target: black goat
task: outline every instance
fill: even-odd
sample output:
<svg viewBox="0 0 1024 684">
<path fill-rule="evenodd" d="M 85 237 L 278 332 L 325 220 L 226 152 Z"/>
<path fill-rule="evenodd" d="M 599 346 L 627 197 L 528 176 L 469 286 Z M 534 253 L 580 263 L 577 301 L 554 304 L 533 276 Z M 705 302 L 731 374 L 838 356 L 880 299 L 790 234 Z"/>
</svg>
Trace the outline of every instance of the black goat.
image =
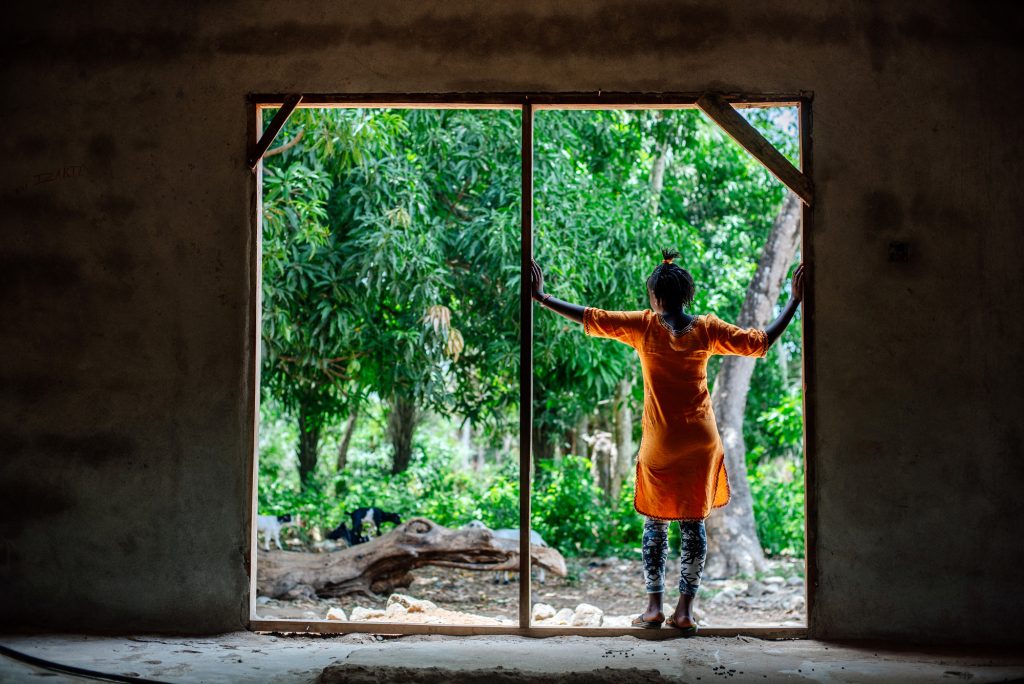
<svg viewBox="0 0 1024 684">
<path fill-rule="evenodd" d="M 358 537 L 362 532 L 364 527 L 373 526 L 376 536 L 380 536 L 382 523 L 386 522 L 390 522 L 396 525 L 401 524 L 401 517 L 396 513 L 386 512 L 374 507 L 361 507 L 350 513 L 352 521 L 352 533 Z"/>
<path fill-rule="evenodd" d="M 343 539 L 350 547 L 360 543 L 364 543 L 368 541 L 368 537 L 355 535 L 347 526 L 343 521 L 336 529 L 326 535 L 328 539 L 335 540 Z"/>
</svg>

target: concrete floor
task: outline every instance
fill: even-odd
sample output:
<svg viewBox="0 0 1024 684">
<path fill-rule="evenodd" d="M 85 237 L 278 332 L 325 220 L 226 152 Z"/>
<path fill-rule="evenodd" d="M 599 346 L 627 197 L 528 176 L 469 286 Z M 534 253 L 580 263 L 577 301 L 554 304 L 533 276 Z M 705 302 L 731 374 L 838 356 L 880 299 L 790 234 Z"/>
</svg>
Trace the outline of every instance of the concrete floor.
<svg viewBox="0 0 1024 684">
<path fill-rule="evenodd" d="M 413 682 L 417 683 L 470 682 L 497 684 L 520 681 L 602 683 L 712 682 L 716 681 L 923 682 L 966 680 L 973 682 L 1024 681 L 1024 658 L 1008 653 L 955 652 L 934 650 L 882 650 L 865 645 L 835 644 L 811 641 L 763 641 L 746 637 L 685 639 L 650 641 L 626 638 L 558 637 L 554 638 L 409 636 L 390 638 L 358 634 L 322 638 L 265 636 L 246 632 L 199 638 L 150 636 L 109 637 L 70 635 L 26 636 L 0 636 L 0 643 L 30 655 L 90 669 L 173 682 L 315 682 Z M 0 682 L 82 680 L 49 673 L 0 656 Z"/>
</svg>

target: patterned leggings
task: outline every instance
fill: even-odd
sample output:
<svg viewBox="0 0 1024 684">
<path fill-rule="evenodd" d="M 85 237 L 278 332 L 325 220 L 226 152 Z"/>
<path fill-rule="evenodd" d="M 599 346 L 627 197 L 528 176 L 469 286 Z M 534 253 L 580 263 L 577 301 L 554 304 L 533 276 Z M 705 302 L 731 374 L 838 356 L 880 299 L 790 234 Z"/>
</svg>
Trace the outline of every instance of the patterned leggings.
<svg viewBox="0 0 1024 684">
<path fill-rule="evenodd" d="M 678 523 L 681 535 L 679 592 L 684 595 L 695 596 L 699 587 L 707 553 L 707 540 L 704 521 L 681 521 Z M 647 593 L 655 593 L 664 592 L 665 585 L 664 581 L 668 548 L 668 522 L 645 518 L 642 551 L 646 588 Z"/>
</svg>

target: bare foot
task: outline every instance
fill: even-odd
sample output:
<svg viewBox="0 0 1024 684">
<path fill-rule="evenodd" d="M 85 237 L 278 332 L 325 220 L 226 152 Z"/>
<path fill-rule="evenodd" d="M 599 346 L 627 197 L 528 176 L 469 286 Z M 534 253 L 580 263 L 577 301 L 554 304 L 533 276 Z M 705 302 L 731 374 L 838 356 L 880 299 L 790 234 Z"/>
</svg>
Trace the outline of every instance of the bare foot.
<svg viewBox="0 0 1024 684">
<path fill-rule="evenodd" d="M 641 619 L 646 622 L 664 622 L 665 617 L 661 610 L 649 608 L 640 615 Z"/>
<path fill-rule="evenodd" d="M 684 629 L 696 626 L 695 622 L 692 615 L 692 609 L 693 597 L 685 595 L 680 595 L 678 602 L 672 617 L 673 621 L 677 627 Z"/>
<path fill-rule="evenodd" d="M 672 616 L 673 621 L 677 627 L 685 629 L 696 626 L 696 624 L 692 616 L 689 612 L 677 611 Z"/>
</svg>

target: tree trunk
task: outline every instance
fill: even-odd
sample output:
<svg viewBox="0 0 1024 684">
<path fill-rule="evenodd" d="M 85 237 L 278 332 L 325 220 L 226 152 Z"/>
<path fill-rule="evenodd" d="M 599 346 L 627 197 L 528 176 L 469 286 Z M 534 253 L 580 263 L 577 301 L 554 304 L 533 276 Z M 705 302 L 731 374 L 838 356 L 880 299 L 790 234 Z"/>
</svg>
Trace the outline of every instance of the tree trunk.
<svg viewBox="0 0 1024 684">
<path fill-rule="evenodd" d="M 516 436 L 509 434 L 504 434 L 502 442 L 502 448 L 495 458 L 495 464 L 499 464 L 503 462 L 506 457 L 510 457 L 515 447 L 516 451 L 516 460 L 518 460 L 518 450 Z"/>
<path fill-rule="evenodd" d="M 714 381 L 712 396 L 713 408 L 725 451 L 725 459 L 731 492 L 731 504 L 714 511 L 707 522 L 709 546 L 708 560 L 705 571 L 709 577 L 727 577 L 742 573 L 751 574 L 764 568 L 764 553 L 757 536 L 751 494 L 747 477 L 743 423 L 746 401 L 754 368 L 755 358 L 726 356 Z M 800 236 L 800 202 L 794 194 L 789 193 L 768 237 L 755 274 L 748 288 L 736 326 L 763 328 L 773 319 L 773 311 L 789 267 L 795 258 Z"/>
<path fill-rule="evenodd" d="M 358 409 L 357 407 L 353 407 L 347 419 L 346 426 L 342 441 L 338 447 L 336 467 L 337 472 L 341 472 L 347 466 L 347 456 L 356 424 Z"/>
<path fill-rule="evenodd" d="M 613 427 L 614 407 L 610 405 L 606 411 L 603 406 L 598 412 L 593 428 L 587 438 L 591 462 L 591 472 L 594 482 L 602 491 L 606 499 L 610 500 L 617 459 L 617 452 Z"/>
<path fill-rule="evenodd" d="M 315 473 L 318 461 L 318 449 L 320 437 L 320 427 L 307 413 L 304 409 L 300 407 L 298 421 L 299 440 L 298 449 L 298 466 L 301 489 L 307 489 L 311 476 Z"/>
<path fill-rule="evenodd" d="M 555 434 L 550 430 L 543 427 L 536 419 L 532 431 L 532 455 L 531 464 L 532 470 L 531 477 L 535 482 L 541 471 L 539 466 L 541 461 L 549 461 L 553 460 L 555 453 Z"/>
<path fill-rule="evenodd" d="M 610 496 L 613 503 L 617 505 L 624 480 L 630 474 L 633 463 L 634 448 L 632 434 L 633 430 L 632 407 L 632 384 L 629 378 L 619 381 L 615 413 L 616 461 L 614 465 L 614 471 L 612 475 Z"/>
<path fill-rule="evenodd" d="M 463 462 L 463 469 L 470 469 L 479 470 L 479 462 L 475 455 L 472 444 L 472 429 L 471 422 L 466 418 L 458 432 L 458 439 Z"/>
<path fill-rule="evenodd" d="M 585 458 L 589 457 L 588 443 L 586 440 L 589 434 L 589 416 L 585 414 L 578 419 L 575 430 L 576 434 L 576 438 L 573 450 L 573 454 L 579 457 Z"/>
<path fill-rule="evenodd" d="M 596 448 L 592 451 L 594 460 L 592 467 L 595 473 L 595 482 L 604 494 L 606 498 L 610 497 L 612 461 L 614 460 L 614 447 L 610 433 L 605 433 L 608 437 L 607 441 L 601 440 L 595 444 Z"/>
<path fill-rule="evenodd" d="M 412 452 L 412 445 L 415 429 L 420 419 L 420 415 L 415 402 L 403 395 L 396 393 L 391 397 L 388 419 L 388 433 L 393 449 L 393 455 L 392 474 L 397 474 L 406 470 L 411 462 Z"/>
<path fill-rule="evenodd" d="M 413 579 L 410 571 L 421 566 L 430 565 L 476 570 L 514 570 L 518 568 L 518 540 L 495 538 L 489 529 L 451 529 L 443 527 L 425 518 L 413 518 L 389 532 L 366 543 L 335 552 L 323 553 L 305 553 L 258 550 L 257 587 L 259 596 L 281 597 L 302 586 L 311 587 L 320 597 L 338 597 L 352 594 L 375 595 L 389 592 L 398 587 L 408 587 Z M 531 544 L 532 562 L 561 577 L 566 577 L 565 560 L 556 549 Z"/>
<path fill-rule="evenodd" d="M 664 176 L 671 149 L 669 141 L 662 141 L 657 144 L 657 155 L 653 161 L 651 175 L 652 205 L 654 213 L 658 213 L 660 198 L 664 185 Z"/>
</svg>

